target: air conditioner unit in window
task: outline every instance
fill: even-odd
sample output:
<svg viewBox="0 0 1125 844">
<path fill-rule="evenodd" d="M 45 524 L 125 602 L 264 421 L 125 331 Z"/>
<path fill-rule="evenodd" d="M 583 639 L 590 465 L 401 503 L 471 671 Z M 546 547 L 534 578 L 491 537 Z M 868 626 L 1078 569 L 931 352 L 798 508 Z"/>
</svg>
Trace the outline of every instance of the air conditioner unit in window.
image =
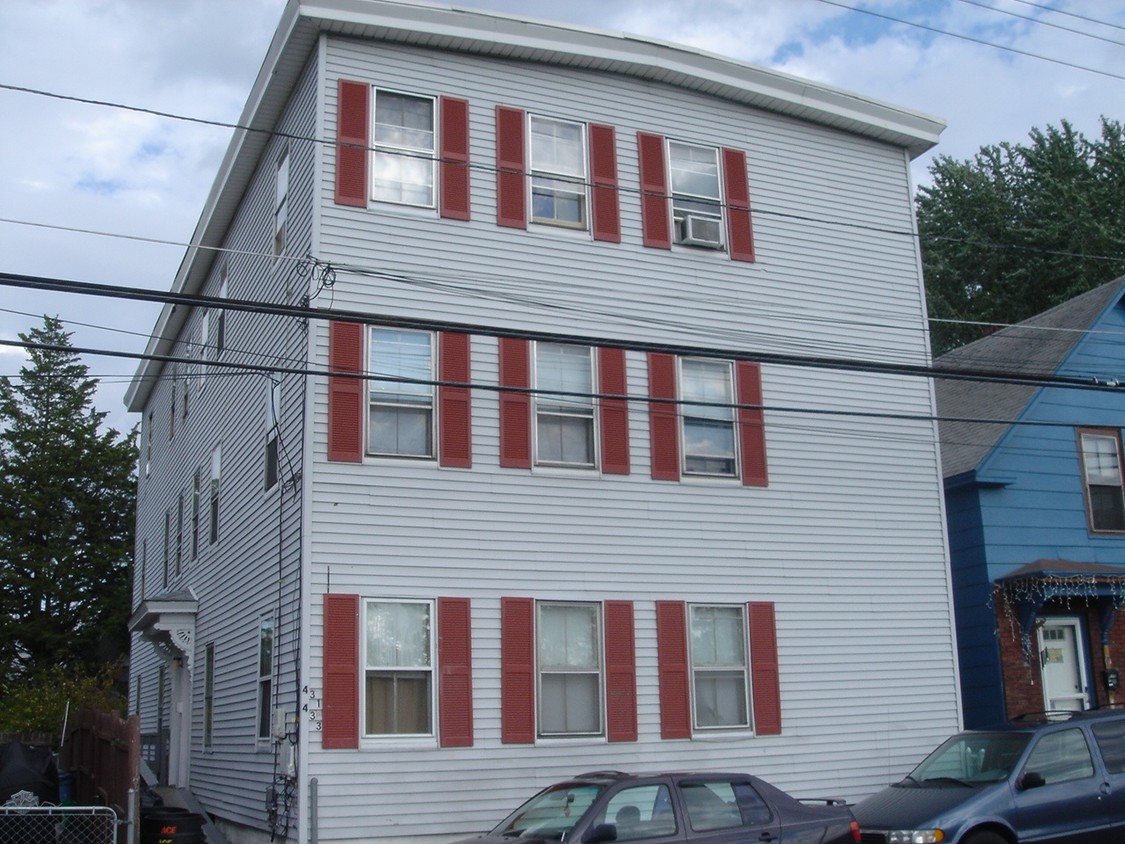
<svg viewBox="0 0 1125 844">
<path fill-rule="evenodd" d="M 704 247 L 714 249 L 721 249 L 723 245 L 721 219 L 692 215 L 686 215 L 681 222 L 681 243 L 688 245 Z"/>
</svg>

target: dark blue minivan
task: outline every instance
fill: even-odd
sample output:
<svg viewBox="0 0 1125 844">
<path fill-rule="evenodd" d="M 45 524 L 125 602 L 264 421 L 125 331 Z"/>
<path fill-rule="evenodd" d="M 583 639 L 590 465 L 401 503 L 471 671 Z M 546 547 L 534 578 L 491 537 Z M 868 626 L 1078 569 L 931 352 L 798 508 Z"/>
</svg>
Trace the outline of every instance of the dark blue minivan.
<svg viewBox="0 0 1125 844">
<path fill-rule="evenodd" d="M 866 844 L 1120 844 L 1125 841 L 1125 710 L 1100 710 L 1074 713 L 1048 713 L 1035 722 L 1019 721 L 993 729 L 961 732 L 937 747 L 907 778 L 860 802 L 854 809 Z"/>
</svg>

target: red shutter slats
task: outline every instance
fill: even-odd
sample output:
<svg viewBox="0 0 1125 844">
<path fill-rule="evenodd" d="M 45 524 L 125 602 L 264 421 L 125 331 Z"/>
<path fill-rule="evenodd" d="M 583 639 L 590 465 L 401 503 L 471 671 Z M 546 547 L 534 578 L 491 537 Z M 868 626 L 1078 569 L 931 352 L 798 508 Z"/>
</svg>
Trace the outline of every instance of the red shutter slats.
<svg viewBox="0 0 1125 844">
<path fill-rule="evenodd" d="M 527 228 L 525 174 L 526 168 L 525 133 L 525 113 L 521 110 L 497 105 L 496 111 L 497 189 L 497 223 L 501 226 Z"/>
<path fill-rule="evenodd" d="M 441 747 L 469 747 L 473 745 L 472 667 L 471 644 L 471 608 L 469 598 L 439 598 L 437 602 L 439 685 L 439 738 Z"/>
<path fill-rule="evenodd" d="M 330 594 L 324 594 L 323 647 L 322 747 L 326 749 L 350 749 L 359 747 L 359 596 L 354 594 Z"/>
<path fill-rule="evenodd" d="M 358 378 L 334 376 L 330 374 L 328 385 L 328 459 L 332 461 L 351 462 L 361 462 L 363 454 L 363 415 L 364 381 Z M 363 326 L 357 323 L 341 322 L 331 322 L 329 329 L 329 373 L 342 373 L 357 374 L 362 372 L 363 336 Z"/>
<path fill-rule="evenodd" d="M 664 141 L 663 136 L 641 132 L 637 134 L 640 176 L 643 244 L 648 247 L 671 249 L 671 243 Z"/>
<path fill-rule="evenodd" d="M 605 647 L 607 740 L 611 742 L 636 741 L 638 737 L 634 621 L 633 603 L 629 601 L 613 600 L 605 602 Z"/>
<path fill-rule="evenodd" d="M 722 151 L 725 197 L 727 209 L 728 239 L 728 253 L 732 260 L 753 262 L 755 258 L 746 157 L 744 151 L 725 148 Z"/>
<path fill-rule="evenodd" d="M 602 471 L 611 474 L 630 474 L 630 456 L 628 402 L 625 398 L 601 398 L 599 404 L 601 435 L 601 449 Z M 598 348 L 598 382 L 599 392 L 605 395 L 626 396 L 627 389 L 625 351 L 620 349 Z"/>
<path fill-rule="evenodd" d="M 755 733 L 759 735 L 775 735 L 781 733 L 781 706 L 779 682 L 779 665 L 777 647 L 775 607 L 773 602 L 749 602 L 748 607 L 752 690 Z"/>
<path fill-rule="evenodd" d="M 442 96 L 440 100 L 441 137 L 440 144 L 439 207 L 441 217 L 468 221 L 471 215 L 470 200 L 470 186 L 469 105 L 466 100 Z"/>
<path fill-rule="evenodd" d="M 736 378 L 737 400 L 740 405 L 756 405 L 756 408 L 740 407 L 738 411 L 739 436 L 742 464 L 743 484 L 749 486 L 768 486 L 768 472 L 766 454 L 764 412 L 761 408 L 762 400 L 762 385 L 760 364 L 753 362 L 739 360 L 736 364 Z"/>
<path fill-rule="evenodd" d="M 590 124 L 588 128 L 592 190 L 591 195 L 592 211 L 591 215 L 594 240 L 621 243 L 615 129 L 610 125 Z"/>
<path fill-rule="evenodd" d="M 508 468 L 531 468 L 531 402 L 529 392 L 501 392 L 499 397 L 500 411 L 500 466 Z M 502 337 L 499 341 L 499 378 L 501 387 L 513 387 L 525 389 L 530 387 L 530 345 L 528 341 Z"/>
<path fill-rule="evenodd" d="M 439 411 L 439 461 L 442 466 L 462 468 L 472 468 L 471 417 L 471 370 L 470 335 L 443 331 L 439 336 L 439 378 L 443 383 L 438 389 Z M 447 382 L 457 382 L 466 386 L 456 386 Z"/>
<path fill-rule="evenodd" d="M 651 465 L 651 477 L 655 480 L 678 480 L 680 476 L 679 435 L 677 406 L 669 401 L 656 401 L 649 404 Z M 649 395 L 655 399 L 675 400 L 677 395 L 676 384 L 676 359 L 674 355 L 663 353 L 648 353 Z"/>
<path fill-rule="evenodd" d="M 367 84 L 340 79 L 338 85 L 335 200 L 337 204 L 367 207 L 368 189 L 368 165 L 370 88 Z"/>
<path fill-rule="evenodd" d="M 535 713 L 534 700 L 535 678 L 534 635 L 534 601 L 527 598 L 501 598 L 501 742 L 507 744 L 533 744 L 535 737 Z"/>
<path fill-rule="evenodd" d="M 661 733 L 663 739 L 691 738 L 691 723 L 687 634 L 686 604 L 681 601 L 656 601 L 659 699 L 660 703 Z"/>
</svg>

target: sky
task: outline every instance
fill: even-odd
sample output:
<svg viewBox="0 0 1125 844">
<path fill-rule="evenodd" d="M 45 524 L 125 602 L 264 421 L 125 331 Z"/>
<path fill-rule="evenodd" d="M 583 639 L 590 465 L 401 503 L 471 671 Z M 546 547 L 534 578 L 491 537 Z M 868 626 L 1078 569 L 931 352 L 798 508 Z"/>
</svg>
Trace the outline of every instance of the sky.
<svg viewBox="0 0 1125 844">
<path fill-rule="evenodd" d="M 285 4 L 284 0 L 0 0 L 0 273 L 169 290 L 231 136 L 231 129 L 142 113 L 135 107 L 230 125 L 239 117 Z M 1030 130 L 1067 121 L 1089 137 L 1099 134 L 1102 115 L 1119 121 L 1125 97 L 1125 3 L 1120 0 L 557 0 L 465 0 L 447 5 L 568 23 L 678 43 L 816 81 L 941 118 L 948 124 L 938 147 L 913 163 L 914 184 L 926 185 L 934 155 L 969 160 L 983 145 L 1026 142 Z M 143 352 L 161 306 L 0 286 L 0 376 L 16 376 L 27 357 L 9 342 L 41 323 L 44 314 L 62 319 L 76 347 L 130 353 Z M 140 421 L 124 410 L 123 397 L 138 363 L 130 358 L 90 355 L 83 358 L 99 382 L 95 404 L 120 431 Z"/>
</svg>

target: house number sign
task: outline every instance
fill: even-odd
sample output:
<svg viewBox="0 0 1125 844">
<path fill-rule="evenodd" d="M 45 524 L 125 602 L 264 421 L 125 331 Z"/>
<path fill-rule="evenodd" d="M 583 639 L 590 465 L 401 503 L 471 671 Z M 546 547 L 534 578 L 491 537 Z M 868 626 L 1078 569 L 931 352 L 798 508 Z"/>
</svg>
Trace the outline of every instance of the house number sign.
<svg viewBox="0 0 1125 844">
<path fill-rule="evenodd" d="M 302 711 L 307 713 L 310 723 L 317 731 L 322 731 L 323 728 L 321 714 L 321 700 L 317 695 L 315 689 L 305 685 L 302 691 L 309 698 L 302 707 Z"/>
</svg>

